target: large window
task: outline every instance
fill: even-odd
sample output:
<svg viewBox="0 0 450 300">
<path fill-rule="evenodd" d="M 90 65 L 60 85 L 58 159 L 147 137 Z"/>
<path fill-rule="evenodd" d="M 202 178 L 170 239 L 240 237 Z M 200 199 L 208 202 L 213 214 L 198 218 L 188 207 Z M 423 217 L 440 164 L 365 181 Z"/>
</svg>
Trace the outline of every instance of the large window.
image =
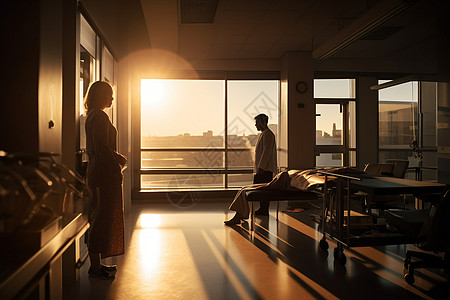
<svg viewBox="0 0 450 300">
<path fill-rule="evenodd" d="M 417 140 L 418 130 L 418 82 L 409 82 L 379 90 L 379 161 L 384 162 L 388 159 L 398 159 L 409 160 L 409 165 L 413 166 L 417 165 L 417 158 L 414 157 L 410 144 Z M 407 174 L 406 177 L 412 179 L 413 174 Z M 380 85 L 388 81 L 379 81 Z"/>
<path fill-rule="evenodd" d="M 261 112 L 269 115 L 269 127 L 277 135 L 278 114 L 279 80 L 196 80 L 142 79 L 141 84 L 141 189 L 173 189 L 194 188 L 198 189 L 240 187 L 252 183 L 253 153 L 258 134 L 254 125 L 253 117 Z"/>
<path fill-rule="evenodd" d="M 418 100 L 418 93 L 417 82 L 409 82 L 392 87 L 383 89 L 379 91 L 379 141 L 380 149 L 399 149 L 408 148 L 411 142 L 417 138 L 417 130 L 418 122 L 417 118 Z M 382 80 L 380 83 L 384 83 Z"/>
<path fill-rule="evenodd" d="M 379 90 L 379 161 L 383 162 L 389 159 L 403 159 L 409 161 L 409 167 L 418 169 L 411 169 L 406 178 L 414 179 L 435 180 L 436 176 L 436 83 L 423 83 L 414 81 L 397 85 Z M 388 81 L 380 81 L 379 85 Z M 412 172 L 416 170 L 419 173 Z"/>
<path fill-rule="evenodd" d="M 227 83 L 227 100 L 228 104 L 227 133 L 227 146 L 227 162 L 229 168 L 252 168 L 254 160 L 254 147 L 257 141 L 258 133 L 255 127 L 254 116 L 264 112 L 269 118 L 269 127 L 277 138 L 278 135 L 278 109 L 279 81 L 243 81 L 229 80 Z M 253 177 L 252 174 L 234 174 L 227 177 L 229 187 L 241 187 L 252 182 Z"/>
</svg>

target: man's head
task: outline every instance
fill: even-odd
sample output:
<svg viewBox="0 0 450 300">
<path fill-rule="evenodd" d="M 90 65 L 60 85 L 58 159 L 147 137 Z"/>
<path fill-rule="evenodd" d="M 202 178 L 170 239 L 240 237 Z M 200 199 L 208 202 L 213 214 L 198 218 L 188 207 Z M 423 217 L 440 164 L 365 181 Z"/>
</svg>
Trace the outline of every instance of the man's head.
<svg viewBox="0 0 450 300">
<path fill-rule="evenodd" d="M 255 123 L 255 127 L 256 125 L 257 130 L 262 131 L 267 128 L 268 120 L 268 116 L 264 114 L 260 114 L 255 117 L 254 116 Z"/>
</svg>

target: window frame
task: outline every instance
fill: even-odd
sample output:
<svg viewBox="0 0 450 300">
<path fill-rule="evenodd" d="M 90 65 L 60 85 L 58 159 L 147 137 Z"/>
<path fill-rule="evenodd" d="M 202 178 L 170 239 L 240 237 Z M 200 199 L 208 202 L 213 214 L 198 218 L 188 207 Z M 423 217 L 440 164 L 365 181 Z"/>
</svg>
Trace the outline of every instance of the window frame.
<svg viewBox="0 0 450 300">
<path fill-rule="evenodd" d="M 356 167 L 356 161 L 354 161 L 354 165 L 350 165 L 352 161 L 351 156 L 351 151 L 355 157 L 356 156 L 357 150 L 357 140 L 354 147 L 350 147 L 350 104 L 351 102 L 355 103 L 355 108 L 358 104 L 357 89 L 357 78 L 332 78 L 318 77 L 313 80 L 340 80 L 345 79 L 353 81 L 352 91 L 350 97 L 324 98 L 314 98 L 314 105 L 321 104 L 340 104 L 342 108 L 342 135 L 342 145 L 319 145 L 315 144 L 315 149 L 316 157 L 323 153 L 324 154 L 342 154 L 342 166 Z M 357 129 L 355 126 L 353 135 L 357 138 Z M 356 114 L 354 117 L 357 118 Z"/>
<path fill-rule="evenodd" d="M 424 133 L 423 110 L 423 101 L 422 86 L 423 82 L 419 80 L 413 80 L 405 82 L 399 83 L 400 84 L 411 82 L 417 82 L 417 106 L 416 113 L 413 117 L 415 122 L 414 134 L 422 155 L 433 154 L 437 154 L 437 141 L 435 146 L 424 146 Z M 418 166 L 409 166 L 406 175 L 408 179 L 422 180 L 422 170 L 435 171 L 435 178 L 432 180 L 437 180 L 437 160 L 436 162 L 436 166 L 423 166 L 422 160 L 417 160 Z M 390 153 L 401 153 L 407 152 L 414 156 L 413 150 L 410 145 L 399 145 L 396 147 L 382 147 L 379 141 L 378 143 L 378 161 L 383 161 L 380 159 Z M 378 92 L 378 105 L 380 105 L 380 101 L 385 101 L 380 99 Z M 435 115 L 437 119 L 437 110 Z M 380 114 L 377 119 L 380 120 Z M 380 127 L 378 123 L 378 132 Z M 435 133 L 435 138 L 437 137 L 437 133 Z M 379 135 L 377 139 L 381 139 Z M 403 103 L 400 100 L 399 103 Z M 407 100 L 405 103 L 409 103 Z M 396 85 L 392 85 L 391 87 Z"/>
<path fill-rule="evenodd" d="M 277 108 L 279 117 L 280 87 L 281 82 L 279 72 L 198 72 L 192 77 L 185 73 L 183 77 L 178 76 L 167 78 L 154 78 L 157 79 L 166 79 L 187 80 L 191 79 L 200 80 L 224 80 L 224 106 L 225 104 L 224 145 L 221 147 L 191 147 L 187 148 L 175 147 L 141 147 L 141 100 L 140 89 L 141 79 L 135 81 L 135 88 L 139 100 L 134 107 L 135 111 L 135 116 L 139 116 L 133 123 L 133 131 L 134 135 L 133 140 L 133 168 L 135 176 L 133 178 L 133 190 L 138 191 L 159 191 L 166 190 L 173 191 L 194 190 L 198 188 L 157 187 L 151 188 L 142 188 L 141 183 L 141 175 L 165 175 L 169 174 L 173 175 L 198 174 L 222 174 L 224 177 L 222 186 L 210 188 L 201 188 L 201 190 L 220 190 L 235 189 L 235 187 L 231 186 L 229 180 L 228 175 L 244 174 L 253 174 L 253 166 L 249 167 L 230 167 L 228 160 L 229 153 L 238 151 L 249 152 L 253 151 L 253 148 L 239 147 L 229 147 L 228 142 L 228 81 L 253 81 L 274 80 L 278 81 L 278 91 Z M 221 168 L 142 168 L 141 165 L 142 152 L 150 152 L 148 151 L 162 152 L 166 151 L 195 152 L 211 151 L 216 152 L 222 152 L 224 156 L 224 166 Z"/>
</svg>

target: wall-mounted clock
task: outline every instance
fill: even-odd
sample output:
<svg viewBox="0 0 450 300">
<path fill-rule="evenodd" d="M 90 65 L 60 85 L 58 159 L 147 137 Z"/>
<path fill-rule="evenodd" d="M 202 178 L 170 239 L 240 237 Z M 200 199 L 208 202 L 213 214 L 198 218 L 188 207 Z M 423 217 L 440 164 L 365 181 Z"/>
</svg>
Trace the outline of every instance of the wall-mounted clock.
<svg viewBox="0 0 450 300">
<path fill-rule="evenodd" d="M 302 81 L 300 81 L 296 83 L 296 91 L 299 93 L 304 93 L 308 90 L 308 86 L 306 82 Z"/>
</svg>

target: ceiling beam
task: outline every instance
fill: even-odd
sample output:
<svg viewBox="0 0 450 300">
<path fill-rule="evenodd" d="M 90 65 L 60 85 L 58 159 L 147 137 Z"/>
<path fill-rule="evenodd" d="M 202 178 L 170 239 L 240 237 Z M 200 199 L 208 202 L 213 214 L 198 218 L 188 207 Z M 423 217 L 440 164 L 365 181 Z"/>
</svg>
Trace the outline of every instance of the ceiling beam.
<svg viewBox="0 0 450 300">
<path fill-rule="evenodd" d="M 379 3 L 353 22 L 341 30 L 331 39 L 320 46 L 313 50 L 313 59 L 325 59 L 330 57 L 351 44 L 370 32 L 374 30 L 413 5 L 417 1 L 411 0 L 384 0 Z"/>
</svg>

